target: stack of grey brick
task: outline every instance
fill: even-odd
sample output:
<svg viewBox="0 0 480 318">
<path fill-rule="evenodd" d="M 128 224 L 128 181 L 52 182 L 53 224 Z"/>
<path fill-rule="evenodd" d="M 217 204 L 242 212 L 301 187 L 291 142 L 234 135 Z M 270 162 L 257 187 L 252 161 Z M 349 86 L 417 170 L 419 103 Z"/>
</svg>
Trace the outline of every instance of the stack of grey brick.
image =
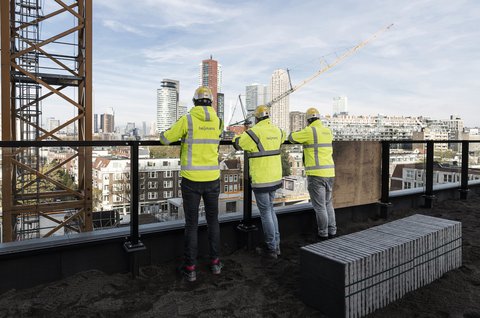
<svg viewBox="0 0 480 318">
<path fill-rule="evenodd" d="M 462 263 L 461 244 L 461 223 L 449 220 L 416 214 L 412 216 L 358 232 L 302 247 L 301 252 L 301 297 L 305 303 L 333 317 L 362 317 L 400 298 L 408 292 L 430 283 L 448 271 L 460 267 Z"/>
</svg>

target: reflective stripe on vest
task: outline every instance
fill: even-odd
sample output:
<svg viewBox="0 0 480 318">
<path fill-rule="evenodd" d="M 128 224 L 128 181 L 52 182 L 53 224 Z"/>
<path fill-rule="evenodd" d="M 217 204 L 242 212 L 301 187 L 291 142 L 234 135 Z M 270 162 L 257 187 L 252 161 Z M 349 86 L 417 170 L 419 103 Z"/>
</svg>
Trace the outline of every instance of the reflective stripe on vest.
<svg viewBox="0 0 480 318">
<path fill-rule="evenodd" d="M 272 187 L 274 186 L 282 183 L 282 180 L 277 181 L 264 183 L 252 183 L 252 188 L 261 188 Z"/>
<path fill-rule="evenodd" d="M 305 170 L 309 170 L 326 169 L 334 168 L 334 165 L 320 165 L 319 159 L 318 148 L 325 147 L 332 147 L 332 145 L 328 143 L 320 144 L 318 144 L 318 138 L 315 127 L 311 127 L 313 134 L 313 144 L 309 145 L 304 145 L 304 148 L 313 148 L 314 150 L 315 166 L 313 166 L 305 167 Z"/>
<path fill-rule="evenodd" d="M 160 139 L 162 143 L 162 144 L 166 145 L 169 145 L 170 143 L 170 142 L 164 135 L 165 132 L 162 132 L 160 135 Z"/>
<path fill-rule="evenodd" d="M 193 139 L 193 121 L 191 115 L 187 114 L 188 131 L 186 139 L 182 139 L 183 143 L 187 144 L 187 165 L 182 165 L 181 169 L 190 170 L 219 170 L 219 165 L 211 166 L 193 166 L 193 144 L 219 144 L 219 139 Z M 204 107 L 207 121 L 210 117 L 206 107 Z"/>
<path fill-rule="evenodd" d="M 280 155 L 281 152 L 280 149 L 276 150 L 270 150 L 266 151 L 263 146 L 257 135 L 251 130 L 247 130 L 246 132 L 252 139 L 256 144 L 259 151 L 257 152 L 252 152 L 248 153 L 248 157 L 251 158 L 265 157 L 267 156 Z"/>
</svg>

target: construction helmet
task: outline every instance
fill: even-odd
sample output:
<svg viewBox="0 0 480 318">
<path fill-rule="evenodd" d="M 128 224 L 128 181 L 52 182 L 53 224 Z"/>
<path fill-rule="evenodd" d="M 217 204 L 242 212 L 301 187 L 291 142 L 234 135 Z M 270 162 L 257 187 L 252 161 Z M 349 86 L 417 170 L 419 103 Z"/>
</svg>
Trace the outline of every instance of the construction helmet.
<svg viewBox="0 0 480 318">
<path fill-rule="evenodd" d="M 267 106 L 263 105 L 258 105 L 254 112 L 255 119 L 261 119 L 265 117 L 269 117 L 269 109 Z"/>
<path fill-rule="evenodd" d="M 307 109 L 306 114 L 306 120 L 310 122 L 320 118 L 320 115 L 318 110 L 317 109 L 312 107 L 312 108 Z"/>
<path fill-rule="evenodd" d="M 193 99 L 195 100 L 206 99 L 207 99 L 211 101 L 213 100 L 211 88 L 205 86 L 201 86 L 196 89 Z"/>
</svg>

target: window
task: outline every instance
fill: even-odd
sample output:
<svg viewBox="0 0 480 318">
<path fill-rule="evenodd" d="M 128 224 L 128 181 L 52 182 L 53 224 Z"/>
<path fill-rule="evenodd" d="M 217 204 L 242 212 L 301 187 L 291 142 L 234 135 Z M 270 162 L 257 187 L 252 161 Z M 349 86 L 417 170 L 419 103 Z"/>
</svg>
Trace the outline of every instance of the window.
<svg viewBox="0 0 480 318">
<path fill-rule="evenodd" d="M 158 176 L 157 171 L 151 171 L 148 173 L 148 177 L 151 178 L 157 178 Z"/>
<path fill-rule="evenodd" d="M 229 182 L 233 182 L 233 175 L 229 175 Z"/>
<path fill-rule="evenodd" d="M 118 173 L 115 173 L 114 176 L 114 180 L 121 180 L 122 179 L 122 175 Z"/>
<path fill-rule="evenodd" d="M 157 199 L 158 197 L 158 193 L 156 192 L 148 192 L 148 199 Z"/>
<path fill-rule="evenodd" d="M 173 181 L 169 180 L 170 181 L 164 181 L 163 183 L 163 187 L 166 188 L 172 188 L 173 186 Z"/>
<path fill-rule="evenodd" d="M 161 210 L 164 211 L 168 211 L 168 203 L 166 202 L 162 202 L 160 206 Z"/>
<path fill-rule="evenodd" d="M 108 185 L 104 185 L 103 189 L 104 191 L 108 191 Z"/>
<path fill-rule="evenodd" d="M 236 202 L 234 201 L 232 202 L 226 202 L 226 212 L 229 213 L 236 212 Z"/>
<path fill-rule="evenodd" d="M 229 185 L 229 192 L 232 192 L 233 190 L 233 186 L 231 185 Z"/>
<path fill-rule="evenodd" d="M 404 189 L 410 189 L 412 187 L 411 182 L 404 182 Z"/>
<path fill-rule="evenodd" d="M 148 183 L 148 189 L 157 189 L 158 185 L 158 182 L 154 182 L 150 181 Z"/>
<path fill-rule="evenodd" d="M 169 166 L 168 161 L 163 161 L 163 166 L 168 166 L 168 164 Z"/>
<path fill-rule="evenodd" d="M 225 185 L 224 188 L 224 193 L 228 192 L 228 185 Z"/>
<path fill-rule="evenodd" d="M 139 195 L 141 196 L 140 197 L 139 196 L 140 200 L 145 200 L 145 194 L 143 193 Z"/>
<path fill-rule="evenodd" d="M 145 189 L 145 184 L 143 183 L 140 184 L 140 189 Z"/>
<path fill-rule="evenodd" d="M 224 182 L 228 182 L 228 175 L 225 175 L 224 178 Z"/>
<path fill-rule="evenodd" d="M 406 178 L 413 179 L 414 177 L 414 171 L 412 170 L 406 170 Z"/>
<path fill-rule="evenodd" d="M 148 166 L 150 167 L 155 166 L 155 162 L 153 161 L 148 161 L 147 163 L 147 167 Z"/>
<path fill-rule="evenodd" d="M 172 198 L 173 196 L 173 191 L 164 191 L 163 194 L 163 198 L 168 199 L 168 198 Z"/>
<path fill-rule="evenodd" d="M 234 177 L 234 182 L 238 182 L 238 175 L 235 174 Z"/>
<path fill-rule="evenodd" d="M 107 195 L 103 196 L 103 201 L 109 201 L 109 197 L 110 196 Z"/>
<path fill-rule="evenodd" d="M 237 191 L 238 189 L 238 188 L 237 184 L 234 184 L 234 191 Z"/>
<path fill-rule="evenodd" d="M 173 175 L 172 171 L 164 171 L 164 177 L 167 178 L 171 178 Z"/>
</svg>

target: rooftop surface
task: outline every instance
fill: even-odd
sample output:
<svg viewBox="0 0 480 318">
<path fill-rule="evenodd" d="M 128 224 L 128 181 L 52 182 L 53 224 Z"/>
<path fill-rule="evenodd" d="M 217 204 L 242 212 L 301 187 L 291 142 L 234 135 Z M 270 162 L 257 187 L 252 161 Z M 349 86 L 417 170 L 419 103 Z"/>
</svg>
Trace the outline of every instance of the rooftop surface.
<svg viewBox="0 0 480 318">
<path fill-rule="evenodd" d="M 299 235 L 282 238 L 282 256 L 277 260 L 266 260 L 251 251 L 240 250 L 222 257 L 225 266 L 221 275 L 215 277 L 209 273 L 204 260 L 200 259 L 198 278 L 193 284 L 185 281 L 174 271 L 180 260 L 156 266 L 141 267 L 139 278 L 132 279 L 129 273 L 108 275 L 99 271 L 83 272 L 60 281 L 23 290 L 12 290 L 0 295 L 0 317 L 250 317 L 326 317 L 316 310 L 303 304 L 299 297 L 299 247 L 315 242 L 313 235 Z M 449 200 L 440 202 L 431 209 L 414 209 L 396 212 L 388 221 L 417 213 L 461 221 L 463 234 L 463 266 L 446 274 L 441 278 L 426 286 L 408 294 L 398 301 L 372 314 L 367 317 L 460 317 L 469 318 L 480 317 L 480 196 L 471 194 L 467 201 Z M 340 230 L 340 234 L 347 234 L 386 222 L 382 220 L 371 220 L 364 223 L 352 223 Z"/>
</svg>

